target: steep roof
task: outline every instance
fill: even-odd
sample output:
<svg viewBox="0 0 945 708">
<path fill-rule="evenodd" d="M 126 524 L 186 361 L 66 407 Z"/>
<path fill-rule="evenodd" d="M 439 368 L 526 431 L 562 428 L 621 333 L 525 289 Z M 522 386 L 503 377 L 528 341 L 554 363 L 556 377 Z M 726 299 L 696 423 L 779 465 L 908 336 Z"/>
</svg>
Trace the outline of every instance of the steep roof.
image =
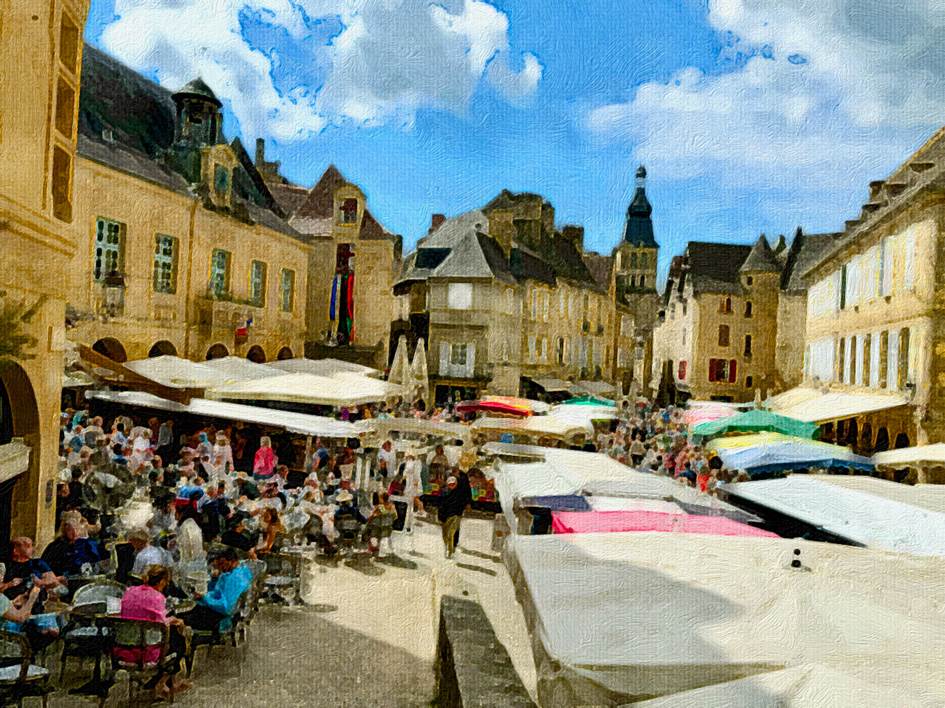
<svg viewBox="0 0 945 708">
<path fill-rule="evenodd" d="M 739 272 L 742 264 L 751 252 L 752 246 L 694 241 L 689 243 L 687 251 L 689 271 L 695 293 L 713 293 L 736 294 L 741 292 Z"/>
<path fill-rule="evenodd" d="M 786 292 L 793 293 L 801 293 L 806 291 L 810 284 L 806 276 L 808 270 L 830 251 L 843 235 L 842 233 L 811 234 L 804 234 L 799 228 L 790 247 L 784 270 L 782 274 L 781 289 Z"/>
<path fill-rule="evenodd" d="M 198 77 L 191 81 L 173 94 L 173 98 L 196 97 L 212 102 L 218 107 L 222 107 L 222 103 L 202 78 Z"/>
<path fill-rule="evenodd" d="M 304 204 L 307 199 L 309 194 L 309 190 L 298 185 L 277 183 L 267 181 L 268 188 L 273 197 L 287 215 L 292 216 Z"/>
<path fill-rule="evenodd" d="M 781 267 L 774 253 L 770 247 L 764 234 L 762 234 L 755 243 L 748 256 L 740 267 L 740 271 L 745 272 L 781 272 Z"/>
<path fill-rule="evenodd" d="M 296 211 L 294 215 L 297 218 L 332 218 L 334 208 L 334 193 L 342 186 L 348 182 L 333 164 L 328 167 L 314 187 L 310 191 L 305 201 Z"/>
<path fill-rule="evenodd" d="M 609 288 L 613 264 L 613 257 L 600 254 L 593 252 L 586 252 L 582 254 L 584 262 L 592 276 L 599 285 L 604 288 Z"/>
<path fill-rule="evenodd" d="M 658 246 L 653 233 L 652 218 L 652 207 L 647 198 L 645 190 L 645 181 L 647 173 L 645 167 L 641 165 L 636 172 L 637 186 L 632 200 L 627 209 L 623 241 L 638 246 L 656 248 Z"/>
<path fill-rule="evenodd" d="M 193 196 L 194 192 L 185 177 L 173 169 L 164 156 L 174 143 L 176 111 L 170 92 L 92 46 L 87 45 L 83 51 L 82 84 L 79 99 L 79 131 L 77 149 L 80 156 L 184 195 Z M 230 145 L 239 164 L 233 179 L 233 202 L 243 208 L 254 222 L 301 240 L 308 240 L 287 224 L 279 207 L 238 139 Z M 185 94 L 203 90 L 200 83 L 192 82 L 179 92 Z"/>
<path fill-rule="evenodd" d="M 360 235 L 360 239 L 375 240 L 383 240 L 389 238 L 390 235 L 373 216 L 369 210 L 365 208 L 363 214 Z"/>
</svg>

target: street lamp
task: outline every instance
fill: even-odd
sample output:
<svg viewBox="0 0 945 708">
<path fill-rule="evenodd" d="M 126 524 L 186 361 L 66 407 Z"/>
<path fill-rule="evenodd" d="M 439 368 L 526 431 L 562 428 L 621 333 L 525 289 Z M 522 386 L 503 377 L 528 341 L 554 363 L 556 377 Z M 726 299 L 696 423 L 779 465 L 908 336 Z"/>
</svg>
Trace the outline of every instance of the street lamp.
<svg viewBox="0 0 945 708">
<path fill-rule="evenodd" d="M 104 304 L 106 315 L 112 317 L 119 315 L 123 312 L 125 292 L 126 287 L 123 275 L 116 270 L 112 270 L 107 274 L 103 280 L 104 296 Z"/>
</svg>

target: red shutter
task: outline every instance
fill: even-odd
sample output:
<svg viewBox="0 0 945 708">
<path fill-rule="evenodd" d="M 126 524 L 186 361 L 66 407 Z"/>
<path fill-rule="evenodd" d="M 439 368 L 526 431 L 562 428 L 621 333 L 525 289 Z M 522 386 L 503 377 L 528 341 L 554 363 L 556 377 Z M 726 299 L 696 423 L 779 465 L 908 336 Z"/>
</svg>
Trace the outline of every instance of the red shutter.
<svg viewBox="0 0 945 708">
<path fill-rule="evenodd" d="M 708 378 L 710 382 L 714 382 L 716 379 L 716 369 L 715 367 L 716 363 L 716 359 L 709 359 Z"/>
<path fill-rule="evenodd" d="M 685 380 L 687 372 L 687 361 L 680 361 L 678 365 L 678 374 L 677 378 L 680 380 Z"/>
<path fill-rule="evenodd" d="M 729 374 L 728 383 L 735 383 L 737 378 L 737 360 L 733 359 L 729 363 Z"/>
</svg>

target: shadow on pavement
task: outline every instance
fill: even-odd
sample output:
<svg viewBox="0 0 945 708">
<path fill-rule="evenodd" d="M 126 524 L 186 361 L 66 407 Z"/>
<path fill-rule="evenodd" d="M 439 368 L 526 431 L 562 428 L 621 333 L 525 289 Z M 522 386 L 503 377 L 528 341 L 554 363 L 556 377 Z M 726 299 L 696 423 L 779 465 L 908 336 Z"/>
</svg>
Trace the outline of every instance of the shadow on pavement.
<svg viewBox="0 0 945 708">
<path fill-rule="evenodd" d="M 497 575 L 497 572 L 495 570 L 487 568 L 477 565 L 458 562 L 457 561 L 456 566 L 465 569 L 485 574 L 493 577 Z"/>
<path fill-rule="evenodd" d="M 376 558 L 375 561 L 376 563 L 392 567 L 410 570 L 415 570 L 419 568 L 418 564 L 405 558 L 395 555 L 388 555 L 388 556 Z"/>
</svg>

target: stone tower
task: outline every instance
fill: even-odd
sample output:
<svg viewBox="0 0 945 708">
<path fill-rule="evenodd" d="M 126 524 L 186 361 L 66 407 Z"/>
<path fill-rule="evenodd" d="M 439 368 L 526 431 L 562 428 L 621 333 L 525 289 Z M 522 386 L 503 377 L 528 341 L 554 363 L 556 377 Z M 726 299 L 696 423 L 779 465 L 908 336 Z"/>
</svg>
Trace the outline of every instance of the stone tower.
<svg viewBox="0 0 945 708">
<path fill-rule="evenodd" d="M 652 218 L 652 208 L 646 195 L 645 186 L 647 173 L 645 167 L 641 165 L 636 171 L 636 189 L 632 200 L 627 210 L 623 239 L 614 252 L 614 263 L 618 301 L 629 304 L 641 294 L 655 293 L 658 251 L 659 247 L 654 237 Z"/>
</svg>

